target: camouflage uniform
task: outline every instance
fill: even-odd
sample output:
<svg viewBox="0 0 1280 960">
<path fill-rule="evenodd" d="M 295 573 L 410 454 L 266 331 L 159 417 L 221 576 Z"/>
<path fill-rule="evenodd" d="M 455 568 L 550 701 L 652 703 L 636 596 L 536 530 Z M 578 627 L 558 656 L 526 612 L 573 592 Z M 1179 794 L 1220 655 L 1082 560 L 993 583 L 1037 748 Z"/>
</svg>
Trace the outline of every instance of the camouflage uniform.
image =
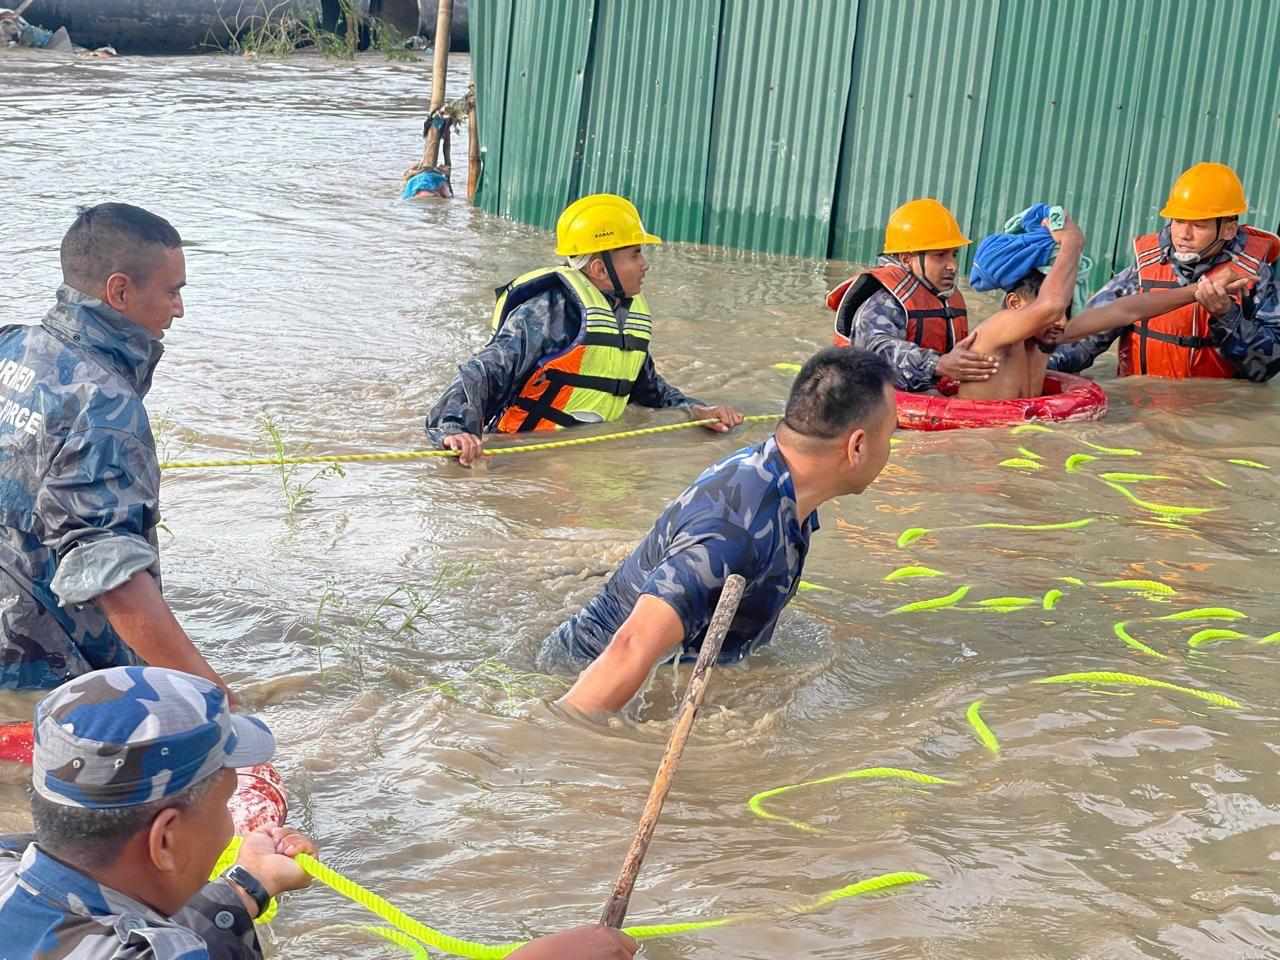
<svg viewBox="0 0 1280 960">
<path fill-rule="evenodd" d="M 907 316 L 900 303 L 888 292 L 882 289 L 869 296 L 854 314 L 852 345 L 878 354 L 889 363 L 894 372 L 894 386 L 899 389 L 914 392 L 929 391 L 937 378 L 936 367 L 941 355 L 935 351 L 918 345 L 907 339 Z M 881 256 L 876 264 L 902 266 L 901 262 L 891 257 Z"/>
<path fill-rule="evenodd" d="M 269 730 L 255 718 L 230 714 L 222 691 L 203 679 L 166 669 L 130 667 L 99 671 L 73 680 L 42 700 L 36 709 L 33 789 L 50 802 L 89 809 L 128 807 L 171 797 L 223 769 L 267 762 L 275 749 Z M 0 956 L 41 960 L 201 960 L 245 960 L 262 957 L 254 925 L 236 890 L 223 879 L 206 885 L 180 912 L 168 918 L 123 892 L 103 886 L 68 863 L 50 856 L 29 837 L 0 837 Z"/>
<path fill-rule="evenodd" d="M 479 437 L 484 430 L 492 430 L 505 409 L 519 393 L 527 378 L 547 359 L 568 350 L 578 335 L 581 317 L 575 305 L 560 288 L 552 288 L 515 308 L 487 345 L 459 368 L 459 373 L 427 415 L 426 434 L 437 445 L 447 435 L 466 432 Z M 646 359 L 629 398 L 631 403 L 660 408 L 701 404 L 669 384 L 656 372 L 651 354 Z"/>
<path fill-rule="evenodd" d="M 642 595 L 654 595 L 671 605 L 684 625 L 684 656 L 696 656 L 726 577 L 733 572 L 744 576 L 746 585 L 740 607 L 721 650 L 721 662 L 738 661 L 770 640 L 780 614 L 797 589 L 812 533 L 819 528 L 817 511 L 803 520 L 798 516 L 794 483 L 773 437 L 756 446 L 744 448 L 710 467 L 664 510 L 648 535 L 614 573 L 600 593 L 547 639 L 541 659 L 545 665 L 580 664 L 599 656 Z"/>
<path fill-rule="evenodd" d="M 159 340 L 106 305 L 64 285 L 57 291 L 57 303 L 39 324 L 0 327 L 0 687 L 52 687 L 94 669 L 139 662 L 92 600 L 147 569 L 160 578 L 157 540 L 159 473 L 152 435 L 143 399 L 163 350 Z"/>
<path fill-rule="evenodd" d="M 1224 316 L 1211 318 L 1210 328 L 1216 346 L 1221 355 L 1236 366 L 1238 378 L 1264 383 L 1280 372 L 1280 287 L 1273 266 L 1263 263 L 1259 271 L 1259 280 L 1249 301 L 1250 309 L 1244 310 L 1237 304 Z M 1050 369 L 1073 373 L 1087 368 L 1131 326 L 1104 331 L 1074 343 L 1058 346 L 1050 361 Z M 1103 306 L 1116 300 L 1139 292 L 1138 267 L 1132 266 L 1116 274 L 1088 303 L 1089 308 Z M 1230 259 L 1226 251 L 1220 252 L 1213 262 L 1182 266 L 1172 257 L 1170 232 L 1167 226 L 1160 231 L 1160 246 L 1184 285 L 1194 283 L 1211 268 Z M 1244 235 L 1239 233 L 1228 249 L 1239 250 L 1245 243 Z"/>
</svg>

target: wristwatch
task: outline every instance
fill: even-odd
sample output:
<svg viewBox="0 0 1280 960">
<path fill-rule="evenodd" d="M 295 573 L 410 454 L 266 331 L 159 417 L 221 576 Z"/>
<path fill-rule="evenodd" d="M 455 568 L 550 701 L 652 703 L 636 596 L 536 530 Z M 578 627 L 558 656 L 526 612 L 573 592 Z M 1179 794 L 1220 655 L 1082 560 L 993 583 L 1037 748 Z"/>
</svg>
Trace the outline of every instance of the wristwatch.
<svg viewBox="0 0 1280 960">
<path fill-rule="evenodd" d="M 236 864 L 224 872 L 223 877 L 244 891 L 256 904 L 258 916 L 261 916 L 266 910 L 271 898 L 264 886 L 242 865 Z"/>
</svg>

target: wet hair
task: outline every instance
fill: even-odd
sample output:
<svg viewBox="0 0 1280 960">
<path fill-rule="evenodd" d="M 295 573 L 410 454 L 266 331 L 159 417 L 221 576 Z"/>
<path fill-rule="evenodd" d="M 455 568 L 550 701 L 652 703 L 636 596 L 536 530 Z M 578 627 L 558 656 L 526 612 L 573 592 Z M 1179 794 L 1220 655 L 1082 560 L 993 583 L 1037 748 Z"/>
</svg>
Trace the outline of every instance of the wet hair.
<svg viewBox="0 0 1280 960">
<path fill-rule="evenodd" d="M 158 248 L 173 249 L 182 247 L 181 236 L 168 221 L 139 207 L 121 203 L 105 203 L 90 207 L 79 207 L 76 219 L 61 241 L 60 256 L 64 283 L 84 292 L 95 292 L 115 273 L 124 273 L 137 283 L 146 283 L 155 261 Z"/>
<path fill-rule="evenodd" d="M 1029 302 L 1037 298 L 1040 290 L 1047 275 L 1038 269 L 1033 268 L 1014 284 L 1006 289 L 1006 294 L 1018 293 L 1024 300 Z M 1073 305 L 1069 304 L 1065 315 L 1069 320 L 1072 315 Z"/>
<path fill-rule="evenodd" d="M 886 361 L 875 353 L 851 347 L 828 347 L 818 352 L 805 363 L 792 386 L 785 409 L 784 424 L 802 436 L 834 440 L 853 427 L 863 424 L 885 404 L 884 389 L 893 383 L 893 372 Z"/>
<path fill-rule="evenodd" d="M 105 868 L 116 862 L 130 840 L 140 832 L 147 829 L 160 813 L 169 808 L 186 809 L 201 802 L 218 778 L 210 776 L 181 792 L 154 802 L 129 807 L 105 809 L 90 809 L 61 805 L 33 792 L 31 805 L 36 841 L 43 850 L 69 864 L 94 869 Z"/>
</svg>

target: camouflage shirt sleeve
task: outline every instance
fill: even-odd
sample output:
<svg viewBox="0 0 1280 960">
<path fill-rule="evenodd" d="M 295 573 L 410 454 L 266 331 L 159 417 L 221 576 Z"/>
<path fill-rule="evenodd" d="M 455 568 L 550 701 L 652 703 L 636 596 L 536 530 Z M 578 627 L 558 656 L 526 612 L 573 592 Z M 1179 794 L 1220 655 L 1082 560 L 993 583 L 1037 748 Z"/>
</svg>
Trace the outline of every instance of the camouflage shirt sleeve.
<svg viewBox="0 0 1280 960">
<path fill-rule="evenodd" d="M 190 929 L 203 938 L 208 945 L 209 960 L 260 960 L 263 955 L 254 924 L 237 893 L 224 879 L 207 884 L 181 911 L 170 919 Z"/>
<path fill-rule="evenodd" d="M 868 298 L 857 310 L 853 319 L 853 346 L 878 354 L 884 358 L 894 370 L 896 388 L 914 392 L 926 391 L 932 387 L 936 376 L 936 368 L 940 355 L 936 352 L 909 342 L 906 338 L 906 316 L 900 305 L 887 291 L 879 290 Z"/>
<path fill-rule="evenodd" d="M 1121 336 L 1128 327 L 1119 327 L 1103 331 L 1074 343 L 1061 345 L 1054 352 L 1049 361 L 1048 369 L 1069 373 L 1076 373 L 1089 367 L 1097 358 L 1108 350 L 1113 342 Z M 1104 306 L 1120 298 L 1136 294 L 1140 286 L 1136 267 L 1132 266 L 1117 274 L 1087 302 L 1086 309 Z"/>
<path fill-rule="evenodd" d="M 629 401 L 648 407 L 661 408 L 694 405 L 701 405 L 701 401 L 688 396 L 677 388 L 669 384 L 656 370 L 652 355 L 647 355 L 630 395 Z"/>
<path fill-rule="evenodd" d="M 1223 356 L 1234 363 L 1244 377 L 1254 382 L 1266 382 L 1280 373 L 1280 289 L 1273 267 L 1264 264 L 1261 268 L 1259 280 L 1245 310 L 1237 305 L 1225 316 L 1213 318 L 1210 325 L 1214 341 Z"/>
<path fill-rule="evenodd" d="M 562 291 L 552 288 L 515 308 L 486 346 L 459 367 L 458 374 L 426 416 L 426 434 L 438 446 L 445 436 L 464 432 L 478 436 L 512 401 L 523 383 L 544 358 L 566 349 L 577 335 L 579 322 Z"/>
<path fill-rule="evenodd" d="M 42 520 L 44 542 L 57 558 L 57 568 L 50 585 L 63 604 L 86 603 L 127 581 L 138 571 L 158 566 L 158 554 L 149 536 L 158 520 L 159 472 L 153 449 L 133 433 L 99 428 L 68 435 L 52 460 L 37 490 L 35 512 Z"/>
</svg>

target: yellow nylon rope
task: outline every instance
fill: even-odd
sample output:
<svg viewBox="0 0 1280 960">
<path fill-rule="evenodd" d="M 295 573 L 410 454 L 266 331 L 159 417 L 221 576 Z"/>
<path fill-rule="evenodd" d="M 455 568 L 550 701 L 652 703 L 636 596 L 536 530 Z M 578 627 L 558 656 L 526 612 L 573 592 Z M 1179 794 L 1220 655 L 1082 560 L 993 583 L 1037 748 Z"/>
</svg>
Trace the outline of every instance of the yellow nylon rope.
<svg viewBox="0 0 1280 960">
<path fill-rule="evenodd" d="M 524 944 L 523 941 L 491 945 L 460 939 L 428 927 L 404 913 L 384 899 L 345 877 L 306 854 L 299 854 L 295 860 L 310 876 L 373 913 L 397 931 L 438 950 L 473 960 L 500 960 Z M 840 900 L 931 879 L 926 875 L 913 872 L 896 872 L 877 876 L 828 892 L 813 900 L 792 905 L 789 911 L 794 914 L 810 913 Z M 707 920 L 625 927 L 624 932 L 637 939 L 649 939 L 714 928 L 753 919 L 755 914 L 743 914 Z"/>
<path fill-rule="evenodd" d="M 407 461 L 436 458 L 457 458 L 457 451 L 446 449 L 424 449 L 378 453 L 339 454 L 211 460 L 167 461 L 159 465 L 161 470 L 179 470 L 190 469 L 368 462 L 384 462 Z M 676 431 L 718 422 L 713 418 L 697 420 L 585 437 L 562 439 L 538 443 L 485 449 L 485 455 L 500 455 L 539 452 L 554 449 L 592 444 Z M 745 416 L 744 423 L 777 422 L 781 416 L 774 414 Z"/>
</svg>

